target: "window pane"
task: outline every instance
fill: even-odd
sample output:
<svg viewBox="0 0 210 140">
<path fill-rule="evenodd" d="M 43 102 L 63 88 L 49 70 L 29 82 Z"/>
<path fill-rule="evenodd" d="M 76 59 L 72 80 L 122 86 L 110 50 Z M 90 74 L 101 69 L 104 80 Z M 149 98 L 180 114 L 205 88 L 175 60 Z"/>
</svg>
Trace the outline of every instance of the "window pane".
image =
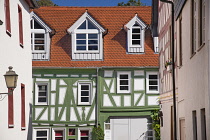
<svg viewBox="0 0 210 140">
<path fill-rule="evenodd" d="M 75 135 L 75 129 L 69 129 L 69 136 L 74 135 Z"/>
<path fill-rule="evenodd" d="M 76 34 L 76 38 L 79 39 L 86 39 L 86 34 Z"/>
<path fill-rule="evenodd" d="M 87 130 L 82 130 L 81 132 L 80 130 L 80 135 L 83 136 L 88 136 L 89 135 L 89 131 Z"/>
<path fill-rule="evenodd" d="M 158 79 L 158 76 L 156 75 L 149 75 L 149 79 Z"/>
<path fill-rule="evenodd" d="M 86 46 L 77 46 L 77 50 L 86 50 Z"/>
<path fill-rule="evenodd" d="M 89 91 L 81 91 L 81 96 L 89 96 Z"/>
<path fill-rule="evenodd" d="M 88 44 L 98 44 L 98 40 L 88 40 Z"/>
<path fill-rule="evenodd" d="M 140 33 L 140 28 L 138 29 L 132 29 L 132 33 Z"/>
<path fill-rule="evenodd" d="M 37 131 L 37 137 L 42 136 L 47 136 L 47 131 Z"/>
<path fill-rule="evenodd" d="M 77 44 L 86 44 L 86 40 L 77 40 Z"/>
<path fill-rule="evenodd" d="M 139 26 L 136 22 L 133 26 Z"/>
<path fill-rule="evenodd" d="M 47 88 L 47 86 L 45 85 L 38 85 L 39 90 L 46 90 Z"/>
<path fill-rule="evenodd" d="M 43 29 L 36 21 L 35 19 L 34 22 L 34 29 Z"/>
<path fill-rule="evenodd" d="M 98 50 L 98 46 L 88 46 L 88 50 Z"/>
<path fill-rule="evenodd" d="M 55 131 L 55 136 L 63 136 L 63 131 Z"/>
<path fill-rule="evenodd" d="M 35 43 L 36 44 L 44 44 L 44 40 L 37 40 L 36 38 Z"/>
<path fill-rule="evenodd" d="M 96 34 L 88 34 L 88 39 L 98 39 L 98 35 Z"/>
<path fill-rule="evenodd" d="M 35 48 L 33 49 L 38 50 L 44 50 L 44 45 L 35 45 Z"/>
<path fill-rule="evenodd" d="M 120 79 L 128 79 L 128 75 L 120 75 Z"/>
<path fill-rule="evenodd" d="M 89 97 L 81 97 L 81 102 L 89 102 Z"/>
<path fill-rule="evenodd" d="M 55 140 L 63 140 L 63 138 L 61 137 L 56 137 Z"/>
<path fill-rule="evenodd" d="M 79 27 L 78 29 L 86 29 L 86 19 Z"/>
<path fill-rule="evenodd" d="M 132 44 L 135 45 L 140 45 L 140 40 L 132 40 Z"/>
<path fill-rule="evenodd" d="M 88 137 L 81 137 L 81 140 L 88 140 Z"/>
<path fill-rule="evenodd" d="M 44 38 L 44 34 L 35 34 L 35 38 Z"/>
<path fill-rule="evenodd" d="M 128 86 L 120 86 L 120 90 L 128 90 L 129 89 Z"/>
<path fill-rule="evenodd" d="M 96 28 L 88 19 L 88 29 L 96 29 Z"/>
<path fill-rule="evenodd" d="M 120 80 L 120 85 L 128 85 L 128 80 Z"/>
<path fill-rule="evenodd" d="M 132 39 L 140 39 L 140 35 L 132 35 Z"/>
<path fill-rule="evenodd" d="M 89 85 L 81 85 L 81 90 L 89 90 Z"/>
<path fill-rule="evenodd" d="M 46 102 L 46 97 L 39 97 L 38 100 L 38 102 Z"/>
<path fill-rule="evenodd" d="M 158 86 L 149 86 L 149 90 L 152 91 L 158 91 Z"/>
<path fill-rule="evenodd" d="M 46 96 L 46 92 L 39 92 L 39 96 Z"/>
<path fill-rule="evenodd" d="M 149 81 L 149 85 L 158 85 L 158 81 Z"/>
</svg>

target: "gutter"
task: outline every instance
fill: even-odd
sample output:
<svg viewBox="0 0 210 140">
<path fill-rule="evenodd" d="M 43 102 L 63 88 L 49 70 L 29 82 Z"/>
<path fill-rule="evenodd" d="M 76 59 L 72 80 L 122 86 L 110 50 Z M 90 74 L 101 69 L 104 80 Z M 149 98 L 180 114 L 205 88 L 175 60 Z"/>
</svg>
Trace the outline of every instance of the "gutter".
<svg viewBox="0 0 210 140">
<path fill-rule="evenodd" d="M 96 67 L 98 66 L 94 67 L 41 67 L 33 66 L 32 69 L 94 69 L 99 68 L 103 69 L 108 68 L 159 68 L 159 66 L 145 66 L 139 67 L 133 66 L 135 67 L 121 66 L 120 67 L 114 66 L 108 66 Z"/>
</svg>

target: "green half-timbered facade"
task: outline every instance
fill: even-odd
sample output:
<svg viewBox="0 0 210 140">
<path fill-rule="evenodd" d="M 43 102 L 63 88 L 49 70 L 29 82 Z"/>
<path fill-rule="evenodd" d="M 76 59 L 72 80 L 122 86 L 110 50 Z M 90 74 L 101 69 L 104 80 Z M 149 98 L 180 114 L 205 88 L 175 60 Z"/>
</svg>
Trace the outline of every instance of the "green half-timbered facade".
<svg viewBox="0 0 210 140">
<path fill-rule="evenodd" d="M 32 114 L 33 140 L 93 140 L 92 133 L 93 128 L 99 126 L 104 130 L 104 140 L 122 140 L 145 139 L 152 140 L 154 135 L 151 125 L 150 115 L 152 110 L 158 109 L 159 84 L 158 61 L 158 55 L 154 48 L 150 29 L 148 28 L 150 21 L 151 7 L 129 7 L 125 8 L 119 7 L 90 7 L 86 8 L 58 7 L 42 7 L 33 11 L 30 18 L 33 22 L 32 37 L 34 50 L 32 59 L 33 61 L 33 97 Z M 73 14 L 67 14 L 68 12 Z"/>
</svg>

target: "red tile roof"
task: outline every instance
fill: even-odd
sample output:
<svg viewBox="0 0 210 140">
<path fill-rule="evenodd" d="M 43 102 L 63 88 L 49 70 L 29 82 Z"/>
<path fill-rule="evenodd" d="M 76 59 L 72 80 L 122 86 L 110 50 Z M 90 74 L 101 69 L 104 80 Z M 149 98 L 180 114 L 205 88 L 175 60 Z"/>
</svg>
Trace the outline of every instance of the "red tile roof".
<svg viewBox="0 0 210 140">
<path fill-rule="evenodd" d="M 157 66 L 159 65 L 158 58 L 158 54 L 154 54 L 153 47 L 153 41 L 151 36 L 151 32 L 148 28 L 145 35 L 145 54 L 126 54 L 126 45 L 127 35 L 126 31 L 122 29 L 124 25 L 128 23 L 135 15 L 137 13 L 140 18 L 148 25 L 152 24 L 151 23 L 151 7 L 147 6 L 135 7 L 60 7 L 42 7 L 38 9 L 34 9 L 34 11 L 51 29 L 55 29 L 56 33 L 51 39 L 50 57 L 50 61 L 33 61 L 33 67 L 97 67 L 108 66 L 125 67 L 144 67 Z M 104 36 L 104 61 L 71 61 L 71 36 L 67 33 L 67 29 L 70 28 L 85 12 L 87 8 L 89 14 L 105 29 L 108 29 L 108 34 Z"/>
</svg>

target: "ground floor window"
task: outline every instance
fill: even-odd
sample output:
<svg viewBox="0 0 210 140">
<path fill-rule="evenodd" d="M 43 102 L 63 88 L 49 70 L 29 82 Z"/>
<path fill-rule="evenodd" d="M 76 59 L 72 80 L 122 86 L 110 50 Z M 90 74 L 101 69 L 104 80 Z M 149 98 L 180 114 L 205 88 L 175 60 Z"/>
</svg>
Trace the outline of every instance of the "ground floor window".
<svg viewBox="0 0 210 140">
<path fill-rule="evenodd" d="M 34 140 L 49 140 L 49 129 L 35 129 L 34 132 L 34 136 L 35 136 Z"/>
</svg>

